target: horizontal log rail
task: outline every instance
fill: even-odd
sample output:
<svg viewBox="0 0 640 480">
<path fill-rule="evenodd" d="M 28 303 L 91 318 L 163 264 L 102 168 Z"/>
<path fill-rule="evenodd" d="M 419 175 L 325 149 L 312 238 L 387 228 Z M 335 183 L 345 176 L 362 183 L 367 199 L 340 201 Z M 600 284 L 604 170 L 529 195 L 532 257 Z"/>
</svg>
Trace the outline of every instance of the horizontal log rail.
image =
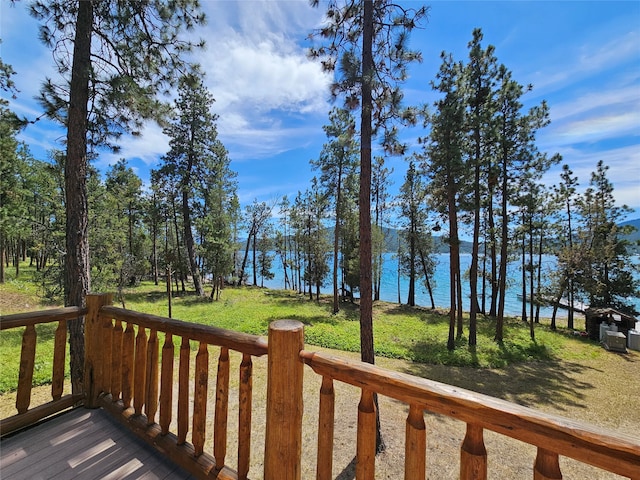
<svg viewBox="0 0 640 480">
<path fill-rule="evenodd" d="M 103 407 L 140 437 L 198 478 L 246 479 L 249 471 L 251 435 L 252 387 L 252 357 L 267 355 L 267 341 L 261 337 L 224 330 L 219 328 L 180 321 L 110 306 L 111 298 L 107 295 L 91 295 L 87 297 L 86 345 L 87 353 L 85 367 L 87 377 L 95 387 L 87 393 L 87 406 L 92 407 Z M 226 465 L 227 429 L 229 410 L 230 351 L 239 352 L 242 358 L 239 368 L 238 447 L 238 462 L 234 469 Z M 218 348 L 218 364 L 215 385 L 209 378 L 210 348 Z M 207 410 L 208 395 L 215 390 L 215 403 L 213 415 L 213 429 L 207 427 L 210 414 Z M 204 452 L 207 438 L 213 443 L 212 452 Z M 191 350 L 191 342 L 198 344 L 194 360 Z M 173 404 L 177 402 L 177 418 L 173 418 Z M 174 385 L 177 385 L 177 399 L 174 403 Z"/>
<path fill-rule="evenodd" d="M 84 395 L 80 393 L 63 395 L 66 357 L 67 321 L 80 321 L 88 310 L 77 307 L 62 308 L 0 316 L 0 330 L 4 330 L 24 327 L 22 342 L 16 401 L 17 414 L 0 420 L 0 435 L 4 436 L 10 433 L 30 425 L 44 418 L 69 408 L 83 401 Z M 58 322 L 54 339 L 54 350 L 51 391 L 51 400 L 43 404 L 31 408 L 31 395 L 38 337 L 35 325 Z"/>
<path fill-rule="evenodd" d="M 423 416 L 425 410 L 463 421 L 467 424 L 467 433 L 461 447 L 461 479 L 487 479 L 486 451 L 483 439 L 483 428 L 537 446 L 537 456 L 534 462 L 533 479 L 560 479 L 559 454 L 632 479 L 640 479 L 640 439 L 605 431 L 601 428 L 538 411 L 495 398 L 434 381 L 376 367 L 372 365 L 317 352 L 300 351 L 300 359 L 321 376 L 318 452 L 318 478 L 327 478 L 327 465 L 331 465 L 332 439 L 326 432 L 325 425 L 333 426 L 334 380 L 358 387 L 363 391 L 358 409 L 357 478 L 373 478 L 375 455 L 370 454 L 375 448 L 375 409 L 372 399 L 373 392 L 401 401 L 410 407 L 406 425 L 405 466 L 405 478 L 425 478 L 426 433 Z"/>
</svg>

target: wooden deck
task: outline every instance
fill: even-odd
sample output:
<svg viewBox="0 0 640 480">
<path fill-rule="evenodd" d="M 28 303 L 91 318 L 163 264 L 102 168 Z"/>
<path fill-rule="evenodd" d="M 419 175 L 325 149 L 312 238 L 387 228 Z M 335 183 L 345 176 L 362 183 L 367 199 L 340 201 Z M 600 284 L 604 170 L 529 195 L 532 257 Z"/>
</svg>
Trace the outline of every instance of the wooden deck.
<svg viewBox="0 0 640 480">
<path fill-rule="evenodd" d="M 3 480 L 18 479 L 103 479 L 126 480 L 143 479 L 193 479 L 188 473 L 171 463 L 149 446 L 134 436 L 104 411 L 79 408 L 59 415 L 38 425 L 5 438 L 0 443 L 0 476 Z"/>
</svg>

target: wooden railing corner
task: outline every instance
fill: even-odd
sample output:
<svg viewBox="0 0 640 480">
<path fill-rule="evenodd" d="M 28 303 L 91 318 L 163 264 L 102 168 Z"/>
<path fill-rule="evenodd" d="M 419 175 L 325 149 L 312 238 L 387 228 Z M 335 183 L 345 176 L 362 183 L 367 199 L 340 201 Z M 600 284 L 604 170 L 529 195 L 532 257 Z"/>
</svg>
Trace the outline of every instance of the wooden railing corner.
<svg viewBox="0 0 640 480">
<path fill-rule="evenodd" d="M 98 408 L 97 400 L 104 384 L 104 375 L 109 372 L 103 367 L 105 364 L 105 355 L 111 353 L 109 348 L 105 348 L 110 342 L 108 344 L 102 335 L 109 329 L 103 328 L 104 319 L 100 314 L 100 307 L 112 304 L 112 294 L 88 294 L 86 298 L 87 313 L 85 317 L 85 348 L 84 371 L 85 408 Z"/>
<path fill-rule="evenodd" d="M 303 375 L 304 365 L 299 356 L 304 347 L 304 330 L 302 322 L 290 320 L 279 320 L 270 323 L 268 338 L 268 361 L 264 471 L 264 480 L 300 480 L 301 474 L 302 419 L 303 411 Z"/>
</svg>

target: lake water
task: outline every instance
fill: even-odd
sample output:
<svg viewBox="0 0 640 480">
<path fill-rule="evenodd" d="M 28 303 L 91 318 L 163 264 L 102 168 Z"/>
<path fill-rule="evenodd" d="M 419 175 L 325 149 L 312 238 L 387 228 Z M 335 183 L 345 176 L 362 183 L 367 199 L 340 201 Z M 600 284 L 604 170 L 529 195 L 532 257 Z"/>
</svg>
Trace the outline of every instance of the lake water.
<svg viewBox="0 0 640 480">
<path fill-rule="evenodd" d="M 434 276 L 431 280 L 435 305 L 447 309 L 450 303 L 449 296 L 449 254 L 438 254 L 434 256 L 437 262 Z M 511 316 L 520 316 L 522 309 L 522 303 L 519 297 L 521 293 L 521 273 L 518 262 L 514 262 L 509 265 L 507 295 L 505 302 L 505 314 Z M 398 302 L 398 296 L 397 259 L 394 254 L 388 253 L 384 255 L 383 274 L 381 284 L 381 300 L 396 303 Z M 463 277 L 463 296 L 466 300 L 464 307 L 465 312 L 469 310 L 469 285 L 464 273 L 469 268 L 471 260 L 471 254 L 461 255 L 461 269 Z M 278 289 L 284 288 L 284 275 L 280 262 L 274 261 L 274 279 L 264 281 L 264 286 L 269 288 Z M 431 305 L 427 291 L 423 284 L 423 277 L 417 277 L 415 301 L 417 305 L 428 307 Z M 546 255 L 543 259 L 543 279 L 556 265 L 555 257 Z M 400 277 L 400 298 L 402 303 L 407 303 L 408 287 L 408 277 Z M 328 278 L 325 286 L 321 289 L 321 293 L 332 294 L 331 279 Z M 550 317 L 552 313 L 552 307 L 541 307 L 541 317 Z M 633 299 L 636 309 L 640 310 L 640 298 Z M 557 316 L 566 316 L 567 311 L 559 308 Z M 490 302 L 488 288 L 486 304 L 488 310 Z M 247 278 L 252 279 L 252 272 Z M 260 285 L 260 277 L 257 281 Z"/>
</svg>

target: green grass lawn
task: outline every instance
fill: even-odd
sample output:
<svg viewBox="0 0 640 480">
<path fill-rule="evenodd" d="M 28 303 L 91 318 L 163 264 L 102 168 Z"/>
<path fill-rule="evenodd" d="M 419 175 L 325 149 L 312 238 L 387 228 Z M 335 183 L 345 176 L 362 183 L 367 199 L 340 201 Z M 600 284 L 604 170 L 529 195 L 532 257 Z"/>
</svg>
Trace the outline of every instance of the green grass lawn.
<svg viewBox="0 0 640 480">
<path fill-rule="evenodd" d="M 374 307 L 374 334 L 376 355 L 422 363 L 485 368 L 499 368 L 516 363 L 591 358 L 601 355 L 602 349 L 595 343 L 562 329 L 554 332 L 545 324 L 536 325 L 536 342 L 530 339 L 529 326 L 516 319 L 510 319 L 505 322 L 504 342 L 500 345 L 493 341 L 494 321 L 480 318 L 478 328 L 478 343 L 475 349 L 468 347 L 465 335 L 457 341 L 456 350 L 447 351 L 448 315 L 423 308 L 413 308 L 377 301 Z M 331 299 L 327 297 L 318 302 L 293 292 L 263 289 L 252 287 L 227 287 L 222 292 L 220 300 L 215 301 L 186 294 L 174 297 L 172 303 L 172 318 L 259 335 L 267 335 L 269 322 L 280 319 L 295 319 L 305 324 L 305 340 L 307 344 L 347 351 L 359 351 L 359 314 L 357 304 L 343 303 L 338 314 L 332 314 Z M 16 388 L 22 329 L 0 332 L 0 360 L 3 366 L 0 375 L 0 393 Z M 164 286 L 144 283 L 138 287 L 125 292 L 125 308 L 167 317 L 168 305 Z M 38 304 L 33 291 L 26 281 L 19 282 L 12 280 L 0 286 L 0 294 L 3 298 L 3 313 L 33 310 L 45 307 Z M 33 383 L 41 384 L 50 381 L 54 331 L 55 324 L 38 326 L 37 364 Z"/>
</svg>

